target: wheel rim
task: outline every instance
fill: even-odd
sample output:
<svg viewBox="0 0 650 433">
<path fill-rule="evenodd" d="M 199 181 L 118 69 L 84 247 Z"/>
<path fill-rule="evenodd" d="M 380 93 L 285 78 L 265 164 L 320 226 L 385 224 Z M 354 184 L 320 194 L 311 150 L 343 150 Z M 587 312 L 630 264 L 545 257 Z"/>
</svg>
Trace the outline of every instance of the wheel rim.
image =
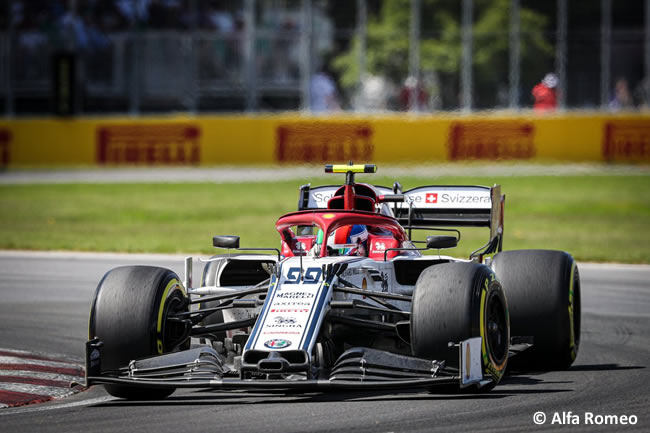
<svg viewBox="0 0 650 433">
<path fill-rule="evenodd" d="M 184 322 L 174 319 L 178 314 L 186 312 L 185 303 L 181 294 L 177 292 L 170 297 L 166 303 L 164 311 L 164 317 L 162 333 L 163 337 L 163 341 L 164 353 L 171 352 L 181 345 L 186 339 L 187 335 Z"/>
<path fill-rule="evenodd" d="M 486 338 L 489 351 L 493 358 L 496 364 L 500 364 L 504 361 L 508 354 L 508 329 L 506 312 L 504 304 L 500 296 L 494 291 L 488 300 L 486 308 Z"/>
</svg>

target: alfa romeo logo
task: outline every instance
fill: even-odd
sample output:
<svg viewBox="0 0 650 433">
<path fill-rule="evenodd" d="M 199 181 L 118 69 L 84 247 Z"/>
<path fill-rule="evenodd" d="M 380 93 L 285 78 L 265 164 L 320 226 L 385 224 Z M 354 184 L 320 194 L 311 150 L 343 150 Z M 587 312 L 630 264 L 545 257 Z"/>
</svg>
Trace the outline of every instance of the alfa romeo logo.
<svg viewBox="0 0 650 433">
<path fill-rule="evenodd" d="M 275 348 L 279 349 L 288 347 L 292 344 L 289 340 L 281 339 L 271 339 L 273 340 L 266 341 L 264 344 L 265 347 L 270 348 Z"/>
</svg>

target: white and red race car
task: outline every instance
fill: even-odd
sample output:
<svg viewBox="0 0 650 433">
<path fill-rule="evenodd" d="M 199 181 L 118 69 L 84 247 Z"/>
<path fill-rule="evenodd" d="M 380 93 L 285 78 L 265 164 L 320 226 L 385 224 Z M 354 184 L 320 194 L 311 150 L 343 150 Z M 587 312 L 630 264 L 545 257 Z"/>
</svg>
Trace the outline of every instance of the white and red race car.
<svg viewBox="0 0 650 433">
<path fill-rule="evenodd" d="M 191 258 L 187 259 L 185 281 L 168 269 L 146 266 L 119 267 L 108 272 L 99 283 L 91 308 L 86 356 L 86 384 L 104 384 L 111 395 L 127 398 L 163 398 L 178 388 L 265 389 L 297 388 L 301 390 L 423 388 L 485 390 L 497 385 L 505 373 L 509 357 L 519 353 L 519 368 L 568 368 L 576 358 L 580 334 L 580 279 L 574 259 L 566 252 L 539 250 L 502 251 L 504 198 L 498 186 L 423 186 L 404 191 L 397 182 L 390 188 L 355 182 L 355 173 L 375 173 L 375 165 L 327 165 L 326 172 L 346 174 L 345 183 L 334 186 L 301 186 L 297 211 L 280 217 L 275 224 L 281 239 L 281 249 L 240 248 L 238 236 L 214 236 L 213 246 L 231 250 L 207 260 L 200 287 L 191 287 Z M 464 260 L 440 253 L 457 246 L 462 226 L 487 227 L 490 233 L 488 242 Z M 411 236 L 416 229 L 434 233 L 419 244 Z"/>
</svg>

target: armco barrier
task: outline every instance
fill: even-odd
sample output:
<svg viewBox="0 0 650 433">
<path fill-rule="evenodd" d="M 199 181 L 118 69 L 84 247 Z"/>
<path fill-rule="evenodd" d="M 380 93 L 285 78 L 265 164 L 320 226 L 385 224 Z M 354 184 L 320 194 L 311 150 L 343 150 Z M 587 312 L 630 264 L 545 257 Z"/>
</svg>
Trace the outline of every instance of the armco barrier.
<svg viewBox="0 0 650 433">
<path fill-rule="evenodd" d="M 293 115 L 228 116 L 118 117 L 81 118 L 7 119 L 0 121 L 0 167 L 95 165 L 104 166 L 123 165 L 153 165 L 278 164 L 322 163 L 353 160 L 367 162 L 406 162 L 484 160 L 585 161 L 636 162 L 650 163 L 650 113 L 612 115 L 597 113 L 545 114 L 528 113 L 519 115 L 460 115 L 456 116 L 392 115 L 339 115 L 324 117 Z"/>
</svg>

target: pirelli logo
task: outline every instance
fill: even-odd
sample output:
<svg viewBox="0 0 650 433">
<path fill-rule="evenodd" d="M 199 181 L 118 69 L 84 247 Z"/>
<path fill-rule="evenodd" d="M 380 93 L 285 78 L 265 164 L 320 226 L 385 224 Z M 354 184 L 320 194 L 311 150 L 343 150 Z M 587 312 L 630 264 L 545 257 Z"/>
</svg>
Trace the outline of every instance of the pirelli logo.
<svg viewBox="0 0 650 433">
<path fill-rule="evenodd" d="M 4 168 L 8 166 L 10 162 L 10 143 L 12 138 L 11 133 L 8 129 L 0 128 L 0 168 Z"/>
<path fill-rule="evenodd" d="M 603 158 L 607 161 L 613 161 L 634 162 L 641 161 L 646 162 L 650 161 L 650 122 L 640 120 L 638 121 L 632 120 L 607 121 L 604 128 L 603 150 L 602 148 Z"/>
<path fill-rule="evenodd" d="M 99 127 L 97 131 L 97 150 L 96 157 L 98 164 L 198 164 L 200 160 L 200 127 L 189 124 L 140 124 L 136 125 L 112 125 Z"/>
<path fill-rule="evenodd" d="M 487 160 L 510 159 L 529 159 L 535 157 L 534 132 L 533 123 L 518 121 L 487 120 L 489 121 L 463 122 L 454 122 L 451 126 L 448 141 L 448 159 L 453 160 L 460 160 L 483 159 Z"/>
<path fill-rule="evenodd" d="M 369 124 L 358 123 L 300 122 L 301 123 L 286 124 L 279 126 L 276 131 L 276 161 L 281 162 L 316 163 L 336 161 L 369 161 L 373 159 L 374 148 L 372 142 L 372 130 Z"/>
</svg>

